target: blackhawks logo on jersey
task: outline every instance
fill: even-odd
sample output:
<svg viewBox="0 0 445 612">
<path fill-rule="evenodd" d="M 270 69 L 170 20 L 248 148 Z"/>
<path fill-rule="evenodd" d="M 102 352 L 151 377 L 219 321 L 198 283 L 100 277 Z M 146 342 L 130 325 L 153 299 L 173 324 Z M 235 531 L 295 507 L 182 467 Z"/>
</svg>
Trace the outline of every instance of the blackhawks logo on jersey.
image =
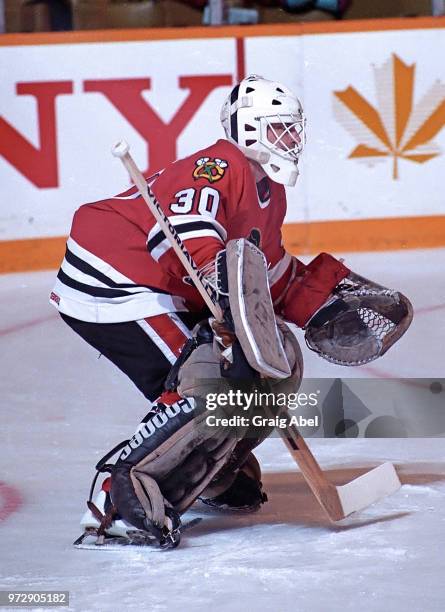
<svg viewBox="0 0 445 612">
<path fill-rule="evenodd" d="M 208 157 L 204 157 L 195 161 L 196 167 L 193 172 L 193 176 L 196 180 L 202 178 L 207 179 L 211 183 L 217 182 L 224 176 L 225 170 L 228 166 L 227 162 L 221 159 L 217 158 L 212 159 Z"/>
</svg>

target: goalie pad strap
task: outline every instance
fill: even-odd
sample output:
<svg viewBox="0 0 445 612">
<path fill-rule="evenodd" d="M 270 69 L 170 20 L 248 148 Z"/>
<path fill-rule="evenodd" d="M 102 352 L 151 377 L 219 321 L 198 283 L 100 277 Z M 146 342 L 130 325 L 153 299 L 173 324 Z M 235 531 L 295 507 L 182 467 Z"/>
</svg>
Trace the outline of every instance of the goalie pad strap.
<svg viewBox="0 0 445 612">
<path fill-rule="evenodd" d="M 145 514 L 149 517 L 156 527 L 161 528 L 165 525 L 165 502 L 158 485 L 154 479 L 146 475 L 143 471 L 139 471 L 136 466 L 130 470 L 132 484 L 136 495 L 145 510 Z"/>
</svg>

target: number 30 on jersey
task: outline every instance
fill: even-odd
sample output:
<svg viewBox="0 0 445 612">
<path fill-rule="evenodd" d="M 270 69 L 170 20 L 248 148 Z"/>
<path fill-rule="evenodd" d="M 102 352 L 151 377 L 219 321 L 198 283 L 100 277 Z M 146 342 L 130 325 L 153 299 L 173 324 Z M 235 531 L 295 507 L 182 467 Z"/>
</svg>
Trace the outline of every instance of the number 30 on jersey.
<svg viewBox="0 0 445 612">
<path fill-rule="evenodd" d="M 176 201 L 170 204 L 171 211 L 176 214 L 188 214 L 195 210 L 198 214 L 209 215 L 216 219 L 220 199 L 220 195 L 218 191 L 212 187 L 206 186 L 198 190 L 191 188 L 178 191 L 175 195 Z"/>
</svg>

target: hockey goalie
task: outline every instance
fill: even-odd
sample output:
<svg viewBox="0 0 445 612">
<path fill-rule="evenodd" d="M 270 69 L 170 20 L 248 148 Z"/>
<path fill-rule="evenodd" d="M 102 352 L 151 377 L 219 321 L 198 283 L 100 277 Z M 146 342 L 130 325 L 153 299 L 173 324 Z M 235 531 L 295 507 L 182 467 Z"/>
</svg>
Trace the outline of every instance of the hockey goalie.
<svg viewBox="0 0 445 612">
<path fill-rule="evenodd" d="M 67 325 L 129 377 L 151 404 L 132 438 L 112 449 L 97 466 L 98 473 L 108 473 L 95 500 L 91 489 L 87 512 L 81 522 L 85 534 L 94 534 L 100 543 L 114 537 L 134 542 L 155 543 L 164 548 L 178 545 L 182 527 L 181 516 L 197 499 L 220 510 L 255 511 L 268 499 L 261 484 L 261 470 L 252 450 L 269 435 L 271 427 L 252 435 L 233 435 L 226 429 L 201 428 L 204 417 L 203 400 L 213 387 L 231 389 L 240 380 L 269 385 L 276 392 L 297 392 L 304 367 L 294 328 L 303 328 L 308 346 L 328 361 L 349 366 L 364 364 L 384 354 L 409 326 L 412 316 L 411 304 L 403 295 L 357 275 L 330 254 L 321 253 L 307 265 L 285 251 L 280 234 L 286 211 L 285 186 L 294 186 L 298 177 L 298 162 L 305 144 L 305 118 L 299 99 L 283 85 L 252 74 L 234 87 L 223 106 L 220 119 L 227 138 L 174 163 L 147 179 L 148 185 L 224 311 L 224 321 L 214 321 L 177 257 L 169 239 L 152 216 L 135 186 L 116 197 L 81 206 L 75 213 L 65 255 L 50 299 Z"/>
</svg>

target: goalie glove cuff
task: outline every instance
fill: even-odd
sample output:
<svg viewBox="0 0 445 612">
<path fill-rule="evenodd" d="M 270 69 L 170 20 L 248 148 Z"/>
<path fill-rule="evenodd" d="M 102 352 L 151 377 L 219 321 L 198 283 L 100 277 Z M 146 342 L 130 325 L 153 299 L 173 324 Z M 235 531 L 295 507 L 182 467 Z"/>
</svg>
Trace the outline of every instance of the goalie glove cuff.
<svg viewBox="0 0 445 612">
<path fill-rule="evenodd" d="M 287 320 L 294 322 L 300 327 L 304 327 L 312 317 L 325 303 L 335 288 L 350 272 L 350 271 L 343 263 L 327 253 L 321 253 L 308 264 L 304 276 L 296 278 L 295 282 L 293 283 L 283 301 L 282 316 Z"/>
</svg>

